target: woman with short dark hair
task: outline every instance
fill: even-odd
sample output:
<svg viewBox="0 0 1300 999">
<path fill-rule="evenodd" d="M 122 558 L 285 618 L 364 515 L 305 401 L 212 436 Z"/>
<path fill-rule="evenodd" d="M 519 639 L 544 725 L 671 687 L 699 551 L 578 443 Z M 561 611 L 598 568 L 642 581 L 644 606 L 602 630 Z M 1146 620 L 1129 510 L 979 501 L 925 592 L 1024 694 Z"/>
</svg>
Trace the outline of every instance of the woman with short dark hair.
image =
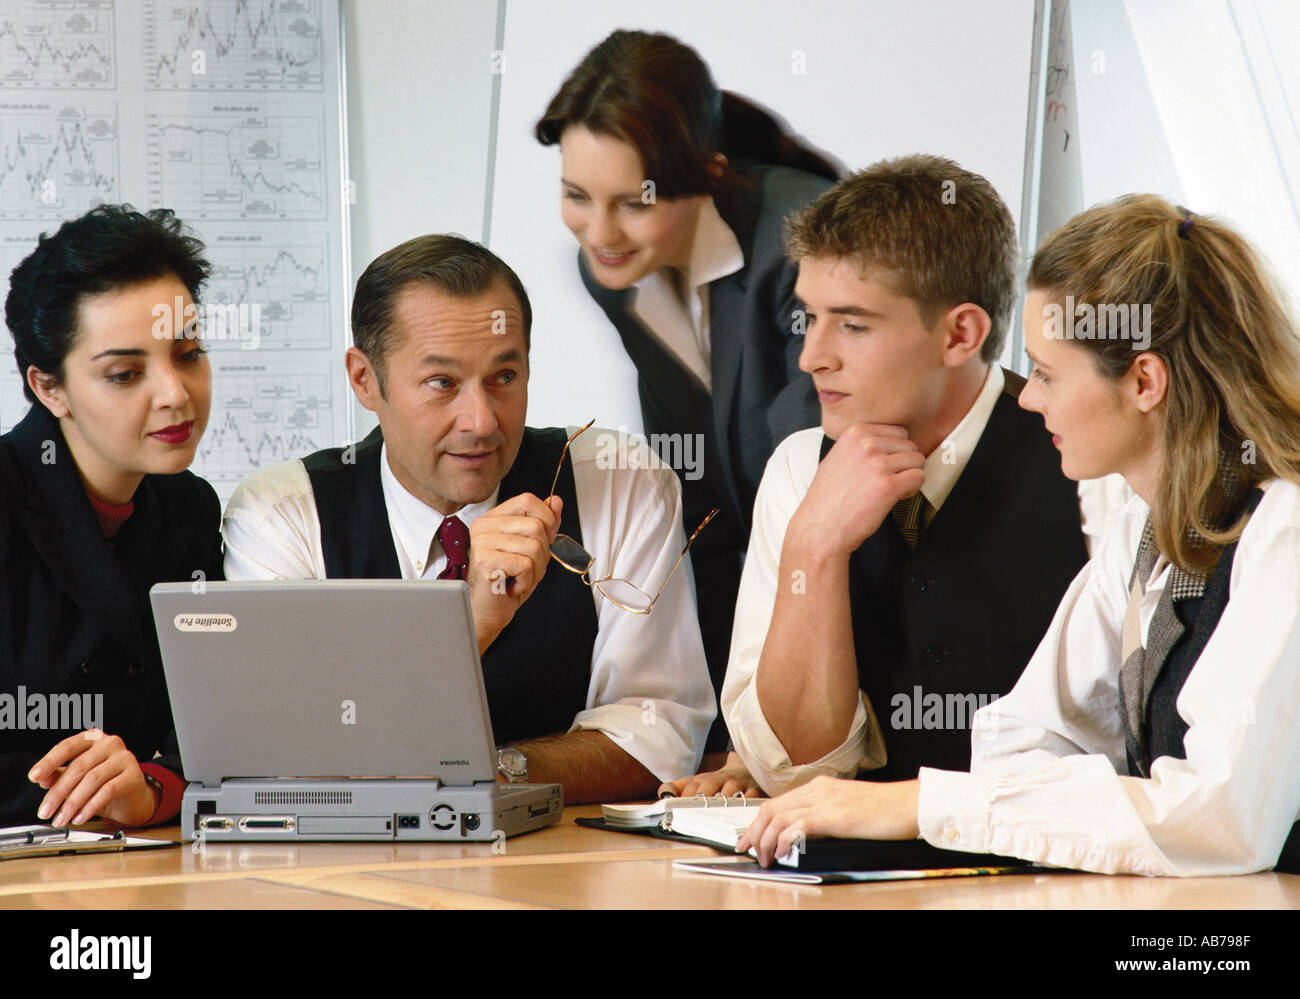
<svg viewBox="0 0 1300 999">
<path fill-rule="evenodd" d="M 12 273 L 5 312 L 31 411 L 12 431 L 0 437 L 0 825 L 46 820 L 63 827 L 99 816 L 132 826 L 162 822 L 176 815 L 184 786 L 148 595 L 154 582 L 221 579 L 220 505 L 211 486 L 188 471 L 209 416 L 211 370 L 197 334 L 195 301 L 209 270 L 201 245 L 169 211 L 135 212 L 128 206 L 102 205 L 46 236 Z M 158 751 L 171 755 L 149 763 Z"/>
</svg>

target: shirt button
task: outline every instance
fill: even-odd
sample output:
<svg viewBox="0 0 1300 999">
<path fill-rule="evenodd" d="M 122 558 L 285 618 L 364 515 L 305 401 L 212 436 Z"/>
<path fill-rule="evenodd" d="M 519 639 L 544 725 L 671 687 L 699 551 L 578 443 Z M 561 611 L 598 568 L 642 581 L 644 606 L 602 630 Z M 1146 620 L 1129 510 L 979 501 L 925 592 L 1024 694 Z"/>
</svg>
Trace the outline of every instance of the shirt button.
<svg viewBox="0 0 1300 999">
<path fill-rule="evenodd" d="M 94 658 L 89 658 L 81 664 L 81 671 L 85 676 L 89 676 L 95 674 L 96 662 Z"/>
<path fill-rule="evenodd" d="M 924 592 L 927 588 L 927 581 L 922 577 L 911 577 L 908 582 L 912 586 L 919 592 Z"/>
<path fill-rule="evenodd" d="M 925 651 L 925 658 L 928 663 L 933 664 L 937 664 L 941 663 L 944 657 L 944 650 L 936 646 L 930 646 Z"/>
<path fill-rule="evenodd" d="M 949 828 L 946 832 L 945 836 L 948 842 L 955 842 L 959 840 L 960 834 L 956 828 Z"/>
</svg>

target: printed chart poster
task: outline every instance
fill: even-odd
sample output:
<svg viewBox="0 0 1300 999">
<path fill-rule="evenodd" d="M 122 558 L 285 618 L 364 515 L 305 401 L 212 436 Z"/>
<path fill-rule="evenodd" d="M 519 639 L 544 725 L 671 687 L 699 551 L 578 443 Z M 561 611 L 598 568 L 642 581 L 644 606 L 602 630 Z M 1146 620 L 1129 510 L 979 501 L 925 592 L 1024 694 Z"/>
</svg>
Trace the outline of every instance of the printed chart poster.
<svg viewBox="0 0 1300 999">
<path fill-rule="evenodd" d="M 341 61 L 341 15 L 338 0 L 8 0 L 0 12 L 0 271 L 6 296 L 11 270 L 35 248 L 38 238 L 102 202 L 172 210 L 204 241 L 213 270 L 199 307 L 213 372 L 213 409 L 193 470 L 209 480 L 225 502 L 243 477 L 258 467 L 350 440 L 348 393 L 341 360 L 347 344 L 346 291 L 349 287 Z M 12 428 L 28 409 L 7 329 L 0 337 L 0 433 Z"/>
</svg>

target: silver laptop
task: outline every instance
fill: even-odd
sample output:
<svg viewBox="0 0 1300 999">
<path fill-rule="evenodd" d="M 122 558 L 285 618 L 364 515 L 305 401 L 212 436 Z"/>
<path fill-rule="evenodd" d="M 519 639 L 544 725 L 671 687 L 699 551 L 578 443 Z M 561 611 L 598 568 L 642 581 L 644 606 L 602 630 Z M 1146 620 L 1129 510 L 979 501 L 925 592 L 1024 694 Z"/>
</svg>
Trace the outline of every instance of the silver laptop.
<svg viewBox="0 0 1300 999">
<path fill-rule="evenodd" d="M 496 757 L 466 583 L 454 581 L 330 580 L 155 585 L 151 599 L 187 787 L 181 813 L 183 838 L 209 840 L 496 841 L 558 821 L 563 803 L 559 784 L 501 784 L 496 781 Z"/>
</svg>

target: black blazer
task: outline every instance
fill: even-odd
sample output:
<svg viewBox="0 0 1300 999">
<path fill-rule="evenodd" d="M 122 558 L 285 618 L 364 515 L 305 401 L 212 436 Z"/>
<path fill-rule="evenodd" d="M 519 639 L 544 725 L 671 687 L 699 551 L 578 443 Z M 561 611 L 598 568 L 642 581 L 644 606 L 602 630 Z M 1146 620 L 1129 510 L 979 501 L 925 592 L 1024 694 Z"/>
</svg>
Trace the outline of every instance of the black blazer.
<svg viewBox="0 0 1300 999">
<path fill-rule="evenodd" d="M 16 727 L 20 692 L 30 705 L 32 695 L 79 694 L 102 695 L 101 728 L 121 737 L 142 763 L 161 750 L 166 764 L 179 770 L 173 724 L 148 597 L 149 586 L 162 581 L 191 581 L 199 570 L 210 580 L 222 579 L 219 500 L 209 483 L 189 472 L 146 476 L 134 496 L 135 509 L 110 546 L 104 538 L 57 420 L 38 403 L 10 433 L 0 437 L 0 697 L 12 698 L 8 718 L 0 704 L 0 824 L 32 823 L 44 791 L 25 779 L 29 768 L 74 728 L 36 730 Z"/>
<path fill-rule="evenodd" d="M 691 554 L 701 633 L 714 690 L 720 692 L 725 674 L 743 553 L 748 543 L 754 498 L 767 461 L 776 445 L 791 433 L 820 423 L 820 410 L 811 378 L 798 369 L 802 327 L 796 332 L 793 291 L 798 268 L 785 258 L 783 240 L 784 218 L 817 198 L 832 182 L 809 173 L 783 166 L 749 167 L 742 174 L 749 184 L 714 198 L 720 216 L 734 233 L 745 257 L 743 269 L 709 284 L 711 392 L 632 313 L 633 289 L 611 290 L 594 281 L 579 250 L 579 266 L 584 285 L 618 331 L 636 368 L 643 421 L 646 434 L 696 435 L 703 441 L 698 478 L 687 478 L 681 468 L 684 531 L 692 532 L 713 506 L 721 512 L 697 540 Z M 706 745 L 708 752 L 726 747 L 726 726 L 720 713 Z"/>
<path fill-rule="evenodd" d="M 683 481 L 684 523 L 690 532 L 713 505 L 723 513 L 699 539 L 703 547 L 728 547 L 742 552 L 747 544 L 755 494 L 767 461 L 776 445 L 791 433 L 820 423 L 820 410 L 811 378 L 797 367 L 803 339 L 795 330 L 793 289 L 798 268 L 784 257 L 783 220 L 832 186 L 829 180 L 792 168 L 768 165 L 745 173 L 752 186 L 715 199 L 720 216 L 734 232 L 745 256 L 743 269 L 709 284 L 712 395 L 641 323 L 631 310 L 633 290 L 608 290 L 594 280 L 580 251 L 579 265 L 586 288 L 617 329 L 638 371 L 638 387 L 646 433 L 704 434 L 703 478 Z"/>
</svg>

